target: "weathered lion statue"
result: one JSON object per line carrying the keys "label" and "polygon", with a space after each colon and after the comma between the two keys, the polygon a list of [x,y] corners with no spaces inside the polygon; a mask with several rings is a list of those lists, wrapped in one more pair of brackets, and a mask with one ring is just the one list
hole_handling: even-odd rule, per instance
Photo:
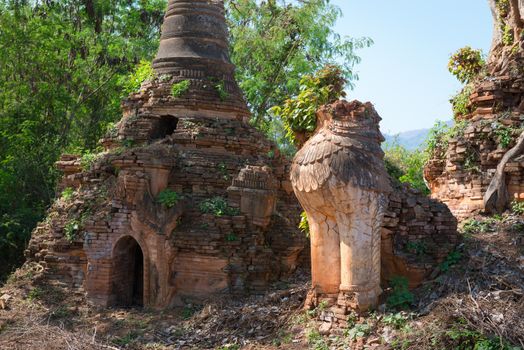
{"label": "weathered lion statue", "polygon": [[380,275],[381,227],[384,213],[387,208],[387,194],[391,191],[390,184],[383,160],[384,154],[379,145],[384,139],[379,130],[380,118],[371,103],[340,101],[321,107],[317,113],[318,125],[315,133],[295,156],[291,170],[291,181],[296,195],[306,212],[310,228],[311,244],[312,286],[315,295],[336,298],[344,297],[353,308],[364,310],[377,304],[380,293]]}

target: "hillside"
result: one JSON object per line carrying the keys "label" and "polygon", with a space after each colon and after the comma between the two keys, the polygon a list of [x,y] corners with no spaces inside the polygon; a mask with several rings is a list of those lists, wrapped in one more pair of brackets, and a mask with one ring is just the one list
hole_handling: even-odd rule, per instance
{"label": "hillside", "polygon": [[[429,127],[424,129],[420,129],[407,131],[396,134],[384,134],[385,139],[386,139],[385,143],[389,143],[397,140],[400,145],[411,151],[416,150],[422,147],[428,136],[431,129]],[[453,125],[453,121],[449,120],[446,124],[449,126]]]}

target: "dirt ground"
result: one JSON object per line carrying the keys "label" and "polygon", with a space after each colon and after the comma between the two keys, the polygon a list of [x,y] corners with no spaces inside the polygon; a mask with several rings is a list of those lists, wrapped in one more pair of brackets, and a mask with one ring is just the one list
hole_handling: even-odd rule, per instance
{"label": "dirt ground", "polygon": [[463,223],[463,241],[451,255],[434,272],[431,279],[409,294],[387,289],[384,300],[395,295],[406,300],[409,307],[402,311],[392,308],[388,302],[366,315],[350,315],[348,328],[325,330],[318,318],[322,310],[303,310],[303,303],[309,287],[309,274],[300,270],[290,279],[275,283],[265,295],[248,297],[227,297],[208,301],[200,305],[188,303],[183,307],[159,312],[145,309],[121,309],[99,310],[88,305],[82,294],[73,294],[62,286],[45,282],[42,278],[41,267],[35,264],[27,264],[14,273],[0,290],[0,349],[87,349],[215,349],[224,350],[253,349],[406,349],[509,350],[524,349],[524,216],[507,215],[493,218],[480,218]]}

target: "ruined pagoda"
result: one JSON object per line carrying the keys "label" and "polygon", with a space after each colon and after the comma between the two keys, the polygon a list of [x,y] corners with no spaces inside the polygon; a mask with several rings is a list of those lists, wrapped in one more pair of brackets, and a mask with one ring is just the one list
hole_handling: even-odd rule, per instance
{"label": "ruined pagoda", "polygon": [[50,218],[35,230],[27,254],[30,259],[39,262],[46,268],[47,278],[85,292],[89,300],[100,306],[144,305],[154,307],[165,307],[220,293],[255,293],[265,290],[270,282],[294,270],[306,245],[306,237],[297,229],[301,209],[293,194],[288,175],[289,162],[279,155],[278,149],[259,132],[248,124],[249,111],[234,77],[234,65],[230,62],[223,2],[204,0],[170,0],[165,16],[159,50],[153,65],[156,74],[123,102],[123,118],[102,142],[106,149],[90,167],[82,167],[79,157],[64,155],[57,166],[65,173],[59,189],[74,188],[73,198],[57,200],[49,214]]}
{"label": "ruined pagoda", "polygon": [[[93,160],[73,155],[63,155],[57,165],[64,175],[58,186],[58,193],[63,193],[52,205],[45,220],[34,230],[26,254],[28,261],[42,265],[44,283],[59,285],[72,292],[85,294],[90,303],[100,306],[143,306],[162,308],[201,300],[211,296],[264,292],[272,282],[290,274],[299,266],[308,267],[310,254],[306,235],[298,229],[301,207],[294,194],[290,179],[290,161],[279,154],[277,147],[248,123],[250,114],[234,76],[234,65],[230,62],[223,2],[212,0],[170,0],[164,20],[159,51],[153,63],[155,74],[122,103],[123,117],[101,142],[106,149]],[[453,247],[456,236],[456,222],[445,206],[404,189],[398,189],[391,194],[381,231],[382,280],[386,281],[395,275],[406,275],[413,286],[420,283]],[[434,248],[422,259],[406,251],[407,246],[422,239]]]}

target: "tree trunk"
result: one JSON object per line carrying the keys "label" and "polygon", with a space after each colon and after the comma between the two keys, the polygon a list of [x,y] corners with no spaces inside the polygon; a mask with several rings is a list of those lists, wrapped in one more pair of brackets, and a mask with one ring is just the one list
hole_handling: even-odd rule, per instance
{"label": "tree trunk", "polygon": [[[524,26],[524,0],[496,0],[488,0],[492,12],[494,25],[493,32],[493,37],[490,55],[490,62],[495,57],[491,57],[497,54],[499,48],[506,46],[503,39],[505,30],[509,26],[510,31],[513,35],[513,42],[516,42],[520,40],[521,33]],[[508,4],[505,8],[503,5],[504,1]],[[502,12],[500,10],[504,7],[506,10]]]}
{"label": "tree trunk", "polygon": [[504,211],[508,204],[509,200],[509,196],[506,184],[506,179],[505,168],[507,163],[524,152],[524,130],[517,140],[516,145],[505,154],[498,165],[494,176],[484,196],[484,204],[486,212],[491,213],[500,213]]}

